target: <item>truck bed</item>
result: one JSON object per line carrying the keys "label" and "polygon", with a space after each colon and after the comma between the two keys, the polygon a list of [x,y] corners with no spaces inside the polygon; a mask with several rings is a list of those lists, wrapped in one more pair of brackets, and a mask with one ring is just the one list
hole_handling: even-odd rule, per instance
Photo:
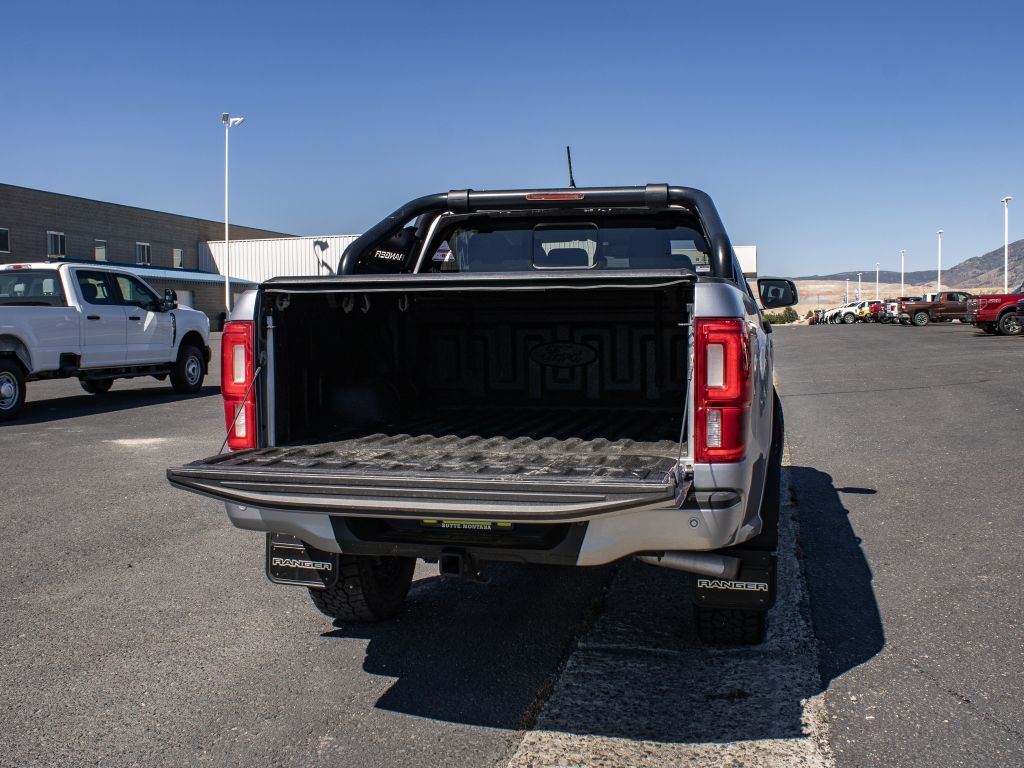
{"label": "truck bed", "polygon": [[[491,519],[568,519],[663,501],[677,493],[671,472],[680,450],[678,435],[671,434],[679,416],[656,409],[601,410],[597,409],[494,408],[490,409],[449,409],[406,422],[337,434],[322,443],[296,444],[219,455],[167,471],[171,483],[238,503],[275,508],[315,508],[338,513],[374,510],[398,517],[441,513],[449,517],[487,517]],[[626,435],[639,433],[659,439],[635,440]]]}

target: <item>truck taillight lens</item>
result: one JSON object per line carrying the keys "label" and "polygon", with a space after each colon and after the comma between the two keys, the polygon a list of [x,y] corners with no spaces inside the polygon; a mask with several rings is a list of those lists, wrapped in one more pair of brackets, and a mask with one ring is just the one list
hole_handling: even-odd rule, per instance
{"label": "truck taillight lens", "polygon": [[719,463],[740,461],[745,455],[751,396],[751,339],[744,321],[738,318],[697,320],[696,329],[695,366],[695,420],[694,424],[695,458],[696,463]]}
{"label": "truck taillight lens", "polygon": [[256,448],[255,400],[254,392],[250,390],[255,368],[254,361],[254,325],[252,321],[232,321],[225,324],[222,339],[221,362],[221,388],[224,405],[225,422],[229,432],[227,441],[229,449],[236,450]]}

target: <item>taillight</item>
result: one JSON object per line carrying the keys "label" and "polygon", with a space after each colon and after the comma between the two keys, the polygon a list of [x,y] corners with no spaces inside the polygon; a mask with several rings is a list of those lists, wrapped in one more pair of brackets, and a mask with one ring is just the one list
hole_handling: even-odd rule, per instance
{"label": "taillight", "polygon": [[738,318],[697,320],[696,329],[695,368],[694,372],[695,390],[695,462],[700,463],[739,462],[745,455],[751,396],[751,342],[744,321]]}
{"label": "taillight", "polygon": [[233,450],[256,448],[256,414],[254,393],[250,388],[255,370],[254,357],[254,325],[252,321],[230,321],[225,324],[222,338],[221,361],[221,386],[226,426],[229,431],[226,444]]}

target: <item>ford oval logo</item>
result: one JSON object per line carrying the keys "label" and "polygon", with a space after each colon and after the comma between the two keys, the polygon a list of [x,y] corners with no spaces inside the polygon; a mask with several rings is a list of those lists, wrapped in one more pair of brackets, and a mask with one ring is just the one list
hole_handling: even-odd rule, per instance
{"label": "ford oval logo", "polygon": [[530,351],[530,358],[535,362],[543,366],[566,368],[579,367],[587,365],[595,361],[597,357],[595,350],[586,345],[569,342],[555,342],[539,345]]}

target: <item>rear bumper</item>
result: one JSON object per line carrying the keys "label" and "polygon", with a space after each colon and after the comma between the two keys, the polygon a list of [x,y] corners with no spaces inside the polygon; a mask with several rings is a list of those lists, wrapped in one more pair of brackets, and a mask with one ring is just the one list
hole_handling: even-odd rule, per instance
{"label": "rear bumper", "polygon": [[436,540],[406,541],[363,535],[356,523],[369,518],[318,511],[289,511],[226,503],[228,517],[236,527],[247,530],[290,534],[324,551],[359,555],[406,556],[435,559],[445,550],[459,549],[482,561],[490,560],[562,565],[595,566],[609,563],[639,552],[675,550],[682,551],[716,550],[734,544],[746,518],[747,500],[736,492],[718,491],[709,493],[691,492],[681,508],[669,505],[601,514],[568,522],[528,523],[534,529],[547,527],[560,529],[551,546],[521,547],[498,547],[483,541],[476,543],[464,537],[450,543]]}

